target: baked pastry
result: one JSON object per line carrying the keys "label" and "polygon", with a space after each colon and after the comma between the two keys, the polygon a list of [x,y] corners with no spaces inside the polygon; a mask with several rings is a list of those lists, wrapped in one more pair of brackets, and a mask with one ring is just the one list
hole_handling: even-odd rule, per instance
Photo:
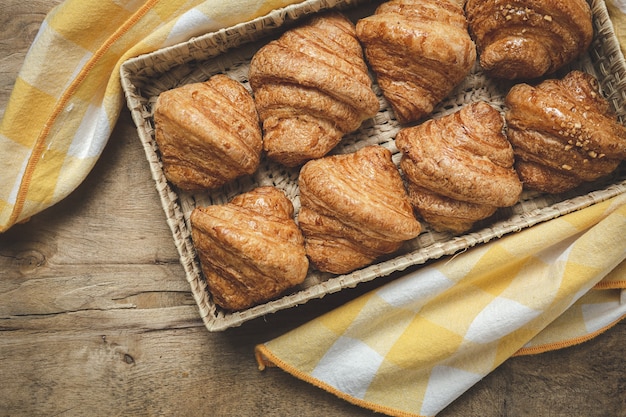
{"label": "baked pastry", "polygon": [[618,122],[607,101],[600,91],[598,81],[590,74],[576,70],[559,79],[548,79],[535,86],[523,83],[513,86],[505,98],[505,103],[508,108],[505,114],[508,128],[508,136],[516,155],[516,168],[526,188],[552,193],[564,192],[584,182],[595,180],[614,171],[622,160],[626,159],[626,128]]}
{"label": "baked pastry", "polygon": [[262,150],[262,135],[259,121],[253,98],[243,85],[225,75],[217,74],[205,82],[189,84],[161,93],[157,100],[154,112],[155,130],[155,139],[158,145],[166,178],[181,189],[190,190],[215,189],[241,176],[254,173],[259,164]]}
{"label": "baked pastry", "polygon": [[335,155],[310,161],[302,167],[299,179],[301,206],[298,216],[299,225],[304,235],[307,254],[311,262],[318,270],[338,274],[346,273],[370,264],[380,256],[394,252],[400,248],[404,241],[414,238],[419,234],[421,226],[415,218],[407,197],[399,171],[392,161],[390,151],[380,146],[367,146],[351,154]]}
{"label": "baked pastry", "polygon": [[291,202],[282,191],[270,186],[263,186],[246,193],[239,195],[226,204],[195,208],[190,217],[192,237],[210,291],[216,304],[227,310],[241,310],[271,299],[279,295],[287,289],[303,282],[308,270],[308,260],[305,253],[303,236],[294,219],[294,208]]}
{"label": "baked pastry", "polygon": [[491,216],[497,208],[511,206],[518,201],[523,187],[513,167],[514,161],[513,151],[504,133],[504,121],[500,112],[485,102],[480,101],[467,105],[455,113],[436,119],[431,119],[419,125],[401,130],[396,137],[396,144],[402,155],[400,165],[408,184],[407,188],[411,202],[420,216],[436,230],[459,233],[469,230],[476,221]]}
{"label": "baked pastry", "polygon": [[260,49],[252,58],[249,71],[249,79],[263,126],[264,148],[269,158],[288,166],[298,166],[309,160],[324,156],[339,143],[344,135],[357,129],[363,121],[374,116],[378,112],[380,104],[372,88],[361,46],[356,38],[354,24],[338,12],[317,16],[300,26],[285,32],[279,39],[272,41]]}
{"label": "baked pastry", "polygon": [[480,65],[489,76],[508,79],[530,79],[552,73],[575,59],[588,48],[593,37],[592,12],[586,0],[513,0],[505,2],[498,0],[467,0],[465,8],[471,34],[477,46],[480,58]]}
{"label": "baked pastry", "polygon": [[393,0],[379,5],[374,14],[358,21],[356,27],[358,37],[364,46],[366,57],[377,77],[378,84],[401,124],[416,121],[430,114],[436,105],[442,101],[468,74],[476,61],[476,50],[467,28],[467,23],[461,6],[453,1],[445,0]]}

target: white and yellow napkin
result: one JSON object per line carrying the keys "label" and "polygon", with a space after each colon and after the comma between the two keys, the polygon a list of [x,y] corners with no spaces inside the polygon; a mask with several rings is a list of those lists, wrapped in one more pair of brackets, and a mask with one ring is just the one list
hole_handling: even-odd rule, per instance
{"label": "white and yellow napkin", "polygon": [[[583,342],[612,326],[625,316],[626,307],[626,196],[621,196],[475,248],[420,269],[363,296],[291,332],[257,347],[256,353],[260,367],[275,366],[358,405],[395,416],[433,416],[512,355],[538,353]],[[126,59],[254,18],[299,0],[147,0],[66,0],[47,16],[25,60],[0,125],[0,233],[62,200],[82,182],[100,155],[122,110],[124,99],[118,69]],[[619,39],[626,39],[626,0],[607,1]]]}
{"label": "white and yellow napkin", "polygon": [[472,249],[460,255],[419,269],[362,296],[274,340],[257,347],[257,359],[261,368],[277,366],[296,376],[355,404],[393,416],[434,416],[454,400],[511,356],[552,350],[585,341],[612,326],[626,315],[626,194],[611,200]]}

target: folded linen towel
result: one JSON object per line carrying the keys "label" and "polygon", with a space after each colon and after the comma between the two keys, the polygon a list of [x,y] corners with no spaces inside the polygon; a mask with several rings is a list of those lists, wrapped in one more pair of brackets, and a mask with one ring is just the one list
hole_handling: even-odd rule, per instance
{"label": "folded linen towel", "polygon": [[257,347],[256,354],[261,369],[268,365],[277,366],[298,377],[358,405],[393,416],[434,416],[512,355],[536,353],[572,345],[591,338],[621,320],[626,314],[626,239],[626,194],[610,200],[472,249],[456,257],[441,260],[382,286],[284,335]]}

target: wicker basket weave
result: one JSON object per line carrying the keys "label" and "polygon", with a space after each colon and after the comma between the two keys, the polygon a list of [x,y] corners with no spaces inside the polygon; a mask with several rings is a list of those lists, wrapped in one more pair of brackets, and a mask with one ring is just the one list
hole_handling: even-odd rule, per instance
{"label": "wicker basket weave", "polygon": [[[447,255],[454,254],[465,249],[580,209],[626,192],[626,170],[623,165],[611,178],[585,186],[561,195],[547,195],[525,192],[517,206],[499,210],[493,217],[480,223],[470,232],[461,236],[455,236],[426,229],[394,255],[366,268],[341,276],[319,273],[311,268],[304,283],[278,299],[238,312],[227,312],[215,305],[207,288],[190,235],[189,215],[196,206],[225,203],[237,195],[261,185],[272,185],[284,191],[291,200],[297,214],[299,207],[297,169],[287,169],[264,158],[256,174],[235,181],[214,192],[194,193],[182,192],[167,182],[163,172],[158,149],[154,139],[153,105],[161,92],[189,83],[204,81],[216,73],[224,73],[241,82],[248,88],[247,75],[250,58],[263,45],[303,18],[327,9],[339,9],[354,21],[372,13],[380,1],[356,0],[308,0],[299,4],[276,10],[263,17],[125,61],[121,69],[122,84],[133,119],[136,124],[177,249],[203,322],[209,331],[218,331],[239,325],[251,319],[280,310],[290,308],[316,298]],[[622,123],[626,120],[626,65],[613,29],[604,1],[590,0],[594,16],[595,38],[587,54],[569,67],[562,70],[563,74],[571,69],[581,69],[597,77],[605,95],[609,100]],[[394,144],[394,138],[400,126],[378,88],[373,85],[381,104],[381,110],[374,118],[365,122],[358,131],[345,137],[333,153],[346,153],[371,144],[382,145],[391,151],[395,162],[399,162],[400,155]],[[504,97],[510,85],[487,78],[476,64],[471,74],[432,114],[436,117],[456,111],[466,103],[483,100],[502,110]]]}

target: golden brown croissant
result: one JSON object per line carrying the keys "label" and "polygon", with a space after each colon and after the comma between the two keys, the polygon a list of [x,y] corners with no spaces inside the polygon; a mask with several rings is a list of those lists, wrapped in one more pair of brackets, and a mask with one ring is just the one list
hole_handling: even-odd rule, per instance
{"label": "golden brown croissant", "polygon": [[228,310],[240,310],[274,298],[289,288],[301,283],[305,279],[308,268],[308,260],[305,253],[303,236],[293,218],[295,208],[283,192],[273,187],[265,186],[240,195],[226,204],[197,208],[191,213],[192,237],[208,286],[216,304]]}
{"label": "golden brown croissant", "polygon": [[264,147],[268,157],[288,166],[297,166],[311,159],[322,157],[338,144],[344,135],[357,129],[363,121],[374,116],[378,112],[379,102],[372,88],[361,46],[356,38],[354,24],[341,14],[336,12],[315,17],[307,23],[286,32],[278,39],[262,47],[252,58],[249,71],[249,78],[264,130]]}
{"label": "golden brown croissant", "polygon": [[479,52],[481,67],[491,76],[508,79],[529,79],[552,73],[575,59],[588,48],[593,37],[592,15],[590,7],[586,0],[569,0],[565,1],[547,0],[512,0],[504,2],[497,0],[467,0],[465,8],[470,30]]}
{"label": "golden brown croissant", "polygon": [[253,98],[242,84],[224,75],[218,74],[205,82],[186,85],[162,93],[157,100],[154,113],[155,129],[155,138],[160,150],[165,175],[168,180],[179,187],[186,190],[215,189],[240,176],[254,173],[259,164],[262,150],[262,135],[259,121]]}
{"label": "golden brown croissant", "polygon": [[476,50],[467,28],[467,24],[462,7],[448,0],[393,0],[379,5],[374,15],[362,19],[357,22],[357,36],[364,46],[366,57],[377,77],[378,85],[401,123],[416,121],[431,113],[435,105],[442,101],[468,74],[476,60]]}
{"label": "golden brown croissant", "polygon": [[299,179],[301,208],[297,219],[305,237],[306,251],[312,264],[319,270],[339,274],[346,273],[370,264],[378,257],[398,250],[403,242],[417,236],[420,231],[420,224],[415,218],[398,169],[392,161],[390,151],[380,146],[369,146],[351,154],[329,156],[309,162],[302,167]]}
{"label": "golden brown croissant", "polygon": [[505,102],[508,109],[505,115],[508,127],[508,136],[517,157],[516,167],[522,180],[527,188],[553,193],[566,191],[586,181],[593,181],[612,172],[626,156],[626,128],[618,122],[607,101],[601,94],[597,80],[590,74],[576,70],[571,72],[561,79],[547,79],[535,87],[524,83],[515,85],[506,96]]}
{"label": "golden brown croissant", "polygon": [[459,233],[468,230],[476,221],[490,216],[499,207],[511,206],[518,201],[522,190],[522,185],[513,167],[514,159],[513,151],[503,131],[504,121],[499,111],[484,102],[475,102],[454,113],[437,119],[431,119],[419,125],[401,130],[396,137],[396,145],[403,155],[400,164],[408,183],[408,192],[415,209],[435,230]]}

